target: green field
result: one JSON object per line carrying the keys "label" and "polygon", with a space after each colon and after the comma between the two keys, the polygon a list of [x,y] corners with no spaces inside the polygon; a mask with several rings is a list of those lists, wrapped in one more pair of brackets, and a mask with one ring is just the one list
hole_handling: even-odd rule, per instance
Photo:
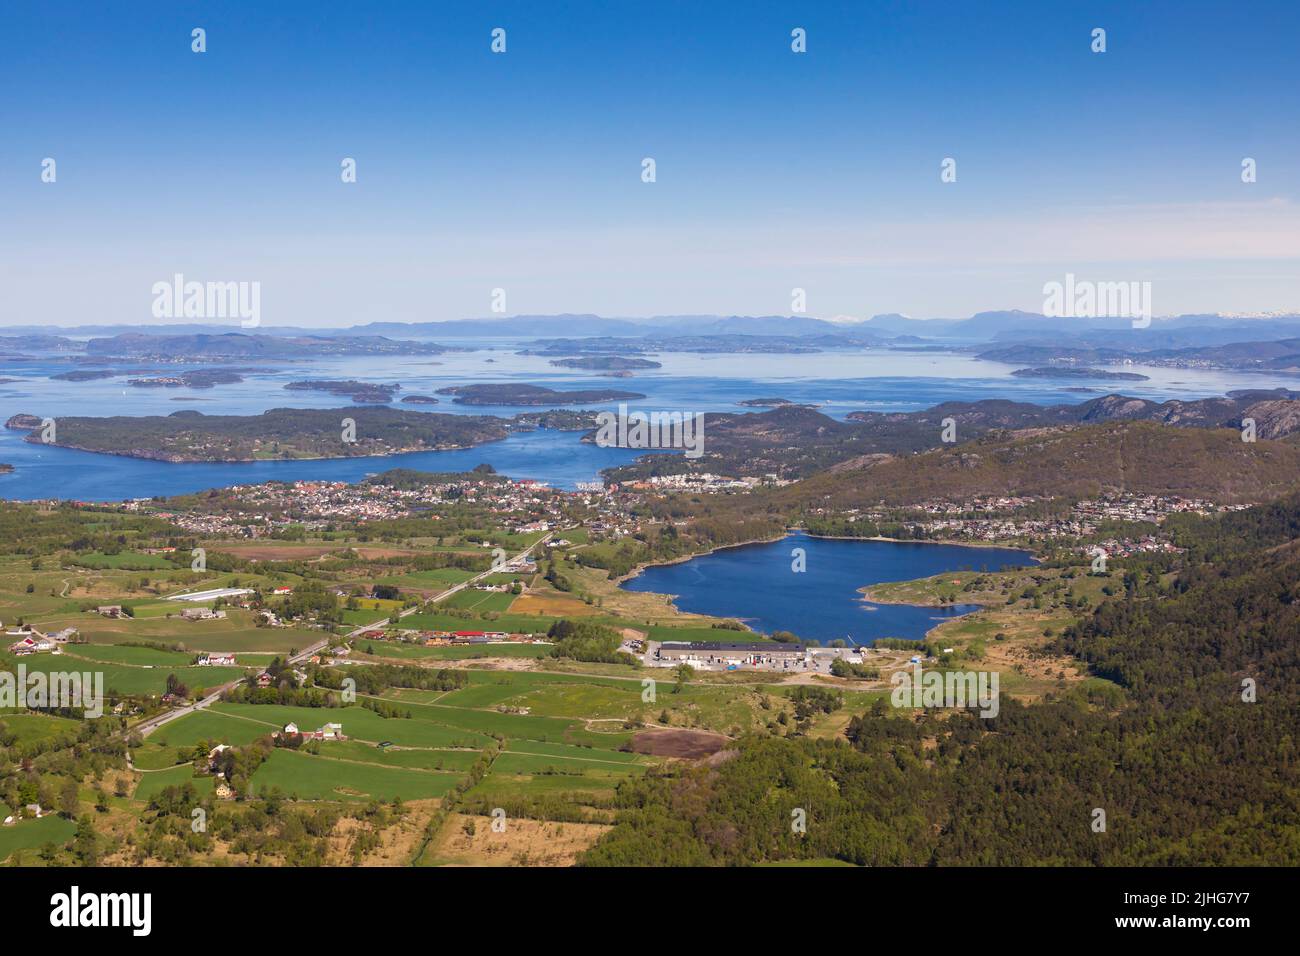
{"label": "green field", "polygon": [[16,735],[16,743],[21,745],[51,738],[66,732],[77,733],[81,721],[51,715],[16,712],[0,714],[0,723],[10,732]]}
{"label": "green field", "polygon": [[579,722],[551,717],[502,713],[490,710],[467,709],[437,704],[421,704],[411,702],[411,709],[419,719],[417,723],[431,721],[479,733],[510,738],[587,744],[615,749],[628,740],[627,734],[600,734],[585,730]]}
{"label": "green field", "polygon": [[442,568],[423,571],[417,571],[401,575],[377,577],[371,583],[395,586],[401,588],[411,588],[429,591],[438,591],[472,578],[477,572],[456,568]]}
{"label": "green field", "polygon": [[620,768],[609,770],[587,770],[581,774],[509,773],[496,772],[494,767],[494,772],[490,773],[466,793],[468,798],[485,798],[489,800],[511,798],[564,795],[574,794],[574,803],[583,803],[593,798],[610,798],[621,781],[628,779],[628,771]]}
{"label": "green field", "polygon": [[466,588],[441,603],[446,607],[483,612],[491,611],[496,612],[507,612],[516,597],[511,592],[489,591],[477,590],[473,588]]}
{"label": "green field", "polygon": [[145,771],[152,771],[168,769],[189,762],[190,752],[187,747],[184,755],[178,747],[161,746],[149,742],[131,752],[134,769]]}
{"label": "green field", "polygon": [[274,788],[303,799],[358,801],[373,799],[389,801],[397,797],[407,800],[444,796],[461,779],[458,774],[427,771],[354,762],[277,749],[251,777],[255,792],[265,793]]}
{"label": "green field", "polygon": [[7,860],[15,851],[25,851],[24,863],[30,865],[34,860],[34,851],[48,843],[61,845],[72,839],[76,829],[75,822],[50,814],[39,819],[19,821],[10,826],[0,827],[0,860]]}
{"label": "green field", "polygon": [[165,724],[153,732],[147,740],[152,744],[175,747],[191,747],[201,741],[213,740],[233,745],[245,745],[278,729],[263,722],[215,713],[210,709],[192,712],[186,716]]}
{"label": "green field", "polygon": [[190,666],[195,654],[135,646],[112,645],[71,644],[64,647],[64,653],[71,657],[75,657],[97,662],[173,668]]}
{"label": "green field", "polygon": [[748,631],[738,631],[720,628],[702,627],[676,627],[657,625],[649,627],[649,640],[664,642],[755,642],[766,640],[763,635]]}
{"label": "green field", "polygon": [[[186,621],[178,617],[148,616],[141,610],[136,618],[107,618],[89,613],[64,614],[31,618],[43,631],[56,631],[68,626],[75,627],[92,645],[119,645],[132,642],[151,642],[169,645],[180,644],[193,651],[284,653],[291,648],[305,647],[313,641],[318,633],[294,628],[257,628],[250,612],[239,609],[227,609],[228,617],[222,620]],[[179,615],[186,605],[166,601],[164,610]],[[115,600],[103,603],[122,603]]]}
{"label": "green field", "polygon": [[555,756],[537,755],[507,752],[500,755],[493,764],[493,774],[502,775],[541,774],[554,774],[572,776],[585,776],[594,772],[603,778],[610,774],[623,774],[644,772],[644,766],[622,762],[573,757],[569,758]]}
{"label": "green field", "polygon": [[67,562],[72,565],[93,569],[132,570],[164,570],[175,571],[181,569],[162,556],[129,551],[112,554],[106,554],[99,552],[91,552],[75,556]]}
{"label": "green field", "polygon": [[[241,668],[188,666],[182,667],[135,666],[119,664],[107,664],[75,658],[70,655],[39,654],[25,657],[21,660],[29,674],[71,671],[102,675],[104,693],[161,695],[165,690],[168,675],[174,674],[192,691],[202,688],[216,687],[243,677],[245,672]],[[12,669],[18,663],[0,655],[0,666]]]}
{"label": "green field", "polygon": [[498,658],[541,658],[549,655],[551,648],[549,644],[498,643],[487,645],[474,645],[428,646],[387,641],[374,641],[360,640],[356,647],[368,654],[373,649],[374,656],[397,659],[466,660]]}
{"label": "green field", "polygon": [[331,743],[322,750],[323,756],[407,768],[461,772],[469,770],[481,757],[483,752],[476,750],[427,749],[389,747],[381,748],[365,742],[351,740]]}
{"label": "green field", "polygon": [[141,778],[133,795],[133,799],[146,802],[169,786],[181,786],[190,782],[200,794],[209,793],[213,787],[213,778],[208,776],[195,777],[193,769],[190,763],[168,769],[141,773]]}
{"label": "green field", "polygon": [[[216,703],[212,708],[216,712],[248,717],[261,722],[271,731],[282,728],[287,722],[294,722],[303,730],[314,730],[328,722],[341,723],[345,736],[374,743],[388,741],[402,746],[440,748],[454,748],[459,747],[482,748],[490,742],[486,735],[474,732],[474,727],[460,729],[457,725],[425,719],[385,718],[363,707],[331,708],[312,708],[288,706]],[[331,745],[326,742],[321,747],[327,748]]]}

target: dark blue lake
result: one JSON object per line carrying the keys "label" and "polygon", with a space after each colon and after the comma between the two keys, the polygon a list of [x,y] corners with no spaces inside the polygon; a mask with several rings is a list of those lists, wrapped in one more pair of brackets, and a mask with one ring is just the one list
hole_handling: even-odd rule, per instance
{"label": "dark blue lake", "polygon": [[[679,610],[739,619],[761,633],[787,629],[803,638],[826,642],[838,638],[865,645],[885,636],[918,640],[941,621],[979,609],[977,605],[953,605],[943,608],[865,603],[857,589],[874,584],[912,579],[961,570],[995,571],[1007,566],[1028,566],[1036,563],[1028,552],[1014,549],[919,543],[817,538],[795,532],[780,541],[725,549],[678,564],[651,567],[622,585],[628,590],[672,594]],[[806,570],[797,574],[792,569],[794,548],[805,549]]]}

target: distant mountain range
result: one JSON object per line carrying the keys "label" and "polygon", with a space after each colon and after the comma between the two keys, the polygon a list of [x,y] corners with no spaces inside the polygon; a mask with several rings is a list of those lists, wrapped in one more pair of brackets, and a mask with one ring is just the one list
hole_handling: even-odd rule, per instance
{"label": "distant mountain range", "polygon": [[1015,310],[982,312],[966,318],[918,320],[893,313],[862,320],[832,320],[803,316],[668,315],[639,318],[606,317],[590,314],[532,315],[418,323],[379,322],[344,328],[263,327],[244,333],[227,325],[196,324],[152,326],[11,327],[0,338],[0,354],[25,351],[119,353],[130,344],[129,354],[142,354],[156,341],[179,337],[195,344],[220,336],[228,349],[234,342],[229,336],[242,334],[259,342],[248,351],[275,352],[268,340],[290,338],[324,349],[334,340],[360,352],[398,347],[401,340],[503,337],[541,340],[552,353],[594,351],[593,346],[571,348],[577,341],[602,339],[606,350],[712,350],[720,339],[725,351],[763,349],[755,340],[778,340],[787,347],[910,346],[1040,345],[1046,347],[1117,350],[1128,353],[1167,349],[1210,348],[1238,343],[1300,339],[1300,312],[1257,316],[1193,314],[1153,319],[1148,328],[1133,328],[1129,318],[1061,319]]}

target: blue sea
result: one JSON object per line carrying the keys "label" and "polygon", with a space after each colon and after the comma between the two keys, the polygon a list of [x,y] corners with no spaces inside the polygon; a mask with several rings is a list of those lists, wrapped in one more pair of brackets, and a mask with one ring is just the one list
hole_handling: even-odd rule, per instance
{"label": "blue sea", "polygon": [[[842,418],[853,410],[912,411],[946,401],[1002,398],[1039,403],[1080,402],[1114,390],[1156,400],[1201,398],[1237,388],[1299,386],[1274,373],[1265,380],[1244,372],[1142,369],[1151,382],[1095,383],[1091,392],[1082,392],[1057,383],[1010,377],[1011,366],[985,362],[957,352],[904,352],[875,349],[798,354],[657,354],[664,367],[623,379],[552,367],[546,357],[518,355],[522,340],[457,340],[451,343],[462,350],[435,356],[340,358],[274,364],[246,374],[243,382],[206,389],[148,389],[127,387],[126,378],[174,374],[182,367],[125,361],[113,366],[122,376],[89,382],[57,381],[50,376],[76,368],[67,359],[11,360],[1,363],[0,421],[22,411],[42,417],[170,414],[185,409],[211,414],[257,414],[274,407],[348,407],[348,399],[317,392],[287,391],[284,384],[299,379],[346,379],[402,385],[397,395],[430,394],[445,386],[497,382],[527,382],[557,389],[608,388],[644,393],[647,398],[628,402],[631,409],[695,412],[753,412],[738,402],[772,396],[818,405],[830,417]],[[380,458],[222,464],[173,464],[24,444],[21,432],[0,430],[0,461],[15,465],[14,474],[0,476],[0,498],[21,499],[58,497],[106,501],[182,493],[264,480],[310,478],[352,480],[395,466],[441,471],[458,470],[486,462],[510,477],[536,479],[564,489],[597,478],[600,470],[633,458],[635,453],[581,443],[576,432],[534,432],[462,451],[430,452]],[[445,395],[436,406],[393,405],[412,410],[508,416],[538,407],[456,405]],[[612,402],[581,407],[597,410],[616,407]],[[232,361],[203,367],[244,366]]]}

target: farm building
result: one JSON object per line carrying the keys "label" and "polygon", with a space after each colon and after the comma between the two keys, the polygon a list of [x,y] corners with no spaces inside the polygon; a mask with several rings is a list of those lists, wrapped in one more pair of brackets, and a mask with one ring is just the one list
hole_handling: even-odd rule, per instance
{"label": "farm building", "polygon": [[187,608],[181,611],[181,616],[187,620],[200,620],[223,619],[227,616],[224,610],[214,610],[206,608]]}
{"label": "farm building", "polygon": [[195,663],[199,666],[235,666],[236,662],[236,657],[234,653],[217,653],[208,652],[199,655]]}
{"label": "farm building", "polygon": [[732,661],[737,662],[748,662],[759,658],[775,660],[803,660],[808,650],[804,644],[765,642],[665,642],[660,644],[655,656],[662,661],[703,662]]}

